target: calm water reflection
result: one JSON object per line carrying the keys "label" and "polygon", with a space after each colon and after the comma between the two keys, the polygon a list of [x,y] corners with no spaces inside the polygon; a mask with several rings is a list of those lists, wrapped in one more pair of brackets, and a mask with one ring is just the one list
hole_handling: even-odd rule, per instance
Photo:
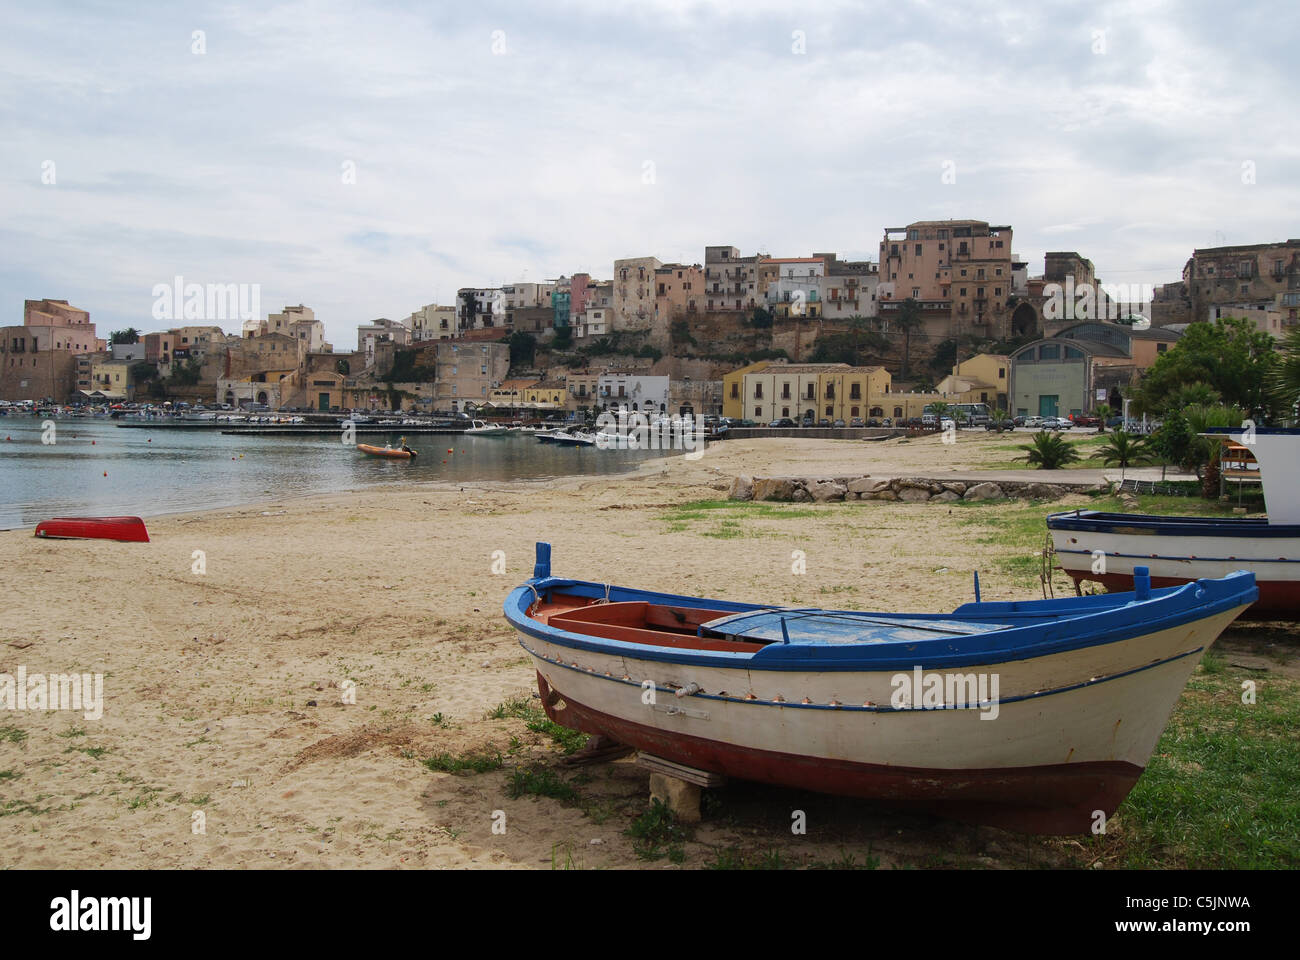
{"label": "calm water reflection", "polygon": [[[41,419],[29,416],[0,417],[0,528],[26,527],[52,515],[148,515],[240,505],[276,497],[331,492],[414,480],[455,482],[542,479],[581,474],[610,474],[629,470],[641,461],[664,455],[659,451],[603,450],[538,443],[532,436],[460,437],[449,435],[408,435],[408,444],[420,454],[415,462],[366,458],[334,436],[288,437],[226,436],[213,429],[122,429],[107,421],[58,419],[54,445],[41,444]],[[390,436],[361,434],[359,441],[381,445],[387,440],[396,444],[400,431]]]}

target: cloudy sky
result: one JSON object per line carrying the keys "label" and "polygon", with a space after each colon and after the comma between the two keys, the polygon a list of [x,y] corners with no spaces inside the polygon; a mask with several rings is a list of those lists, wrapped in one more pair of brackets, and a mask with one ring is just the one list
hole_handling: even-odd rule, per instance
{"label": "cloudy sky", "polygon": [[74,2],[4,5],[0,52],[0,296],[6,323],[20,323],[23,299],[55,296],[90,310],[101,332],[128,325],[155,330],[153,286],[181,275],[187,283],[259,283],[263,313],[301,302],[313,307],[336,345],[353,345],[356,325],[381,316],[403,319],[423,303],[452,303],[456,289],[585,272],[607,279],[618,256],[701,262],[707,243],[794,257],[824,250],[875,260],[883,228],[922,219],[975,218],[1014,226],[1014,250],[1040,274],[1044,250],[1074,249],[1093,260],[1103,281],[1153,284],[1175,279],[1194,247],[1300,237],[1300,143],[1294,123],[1300,4],[1262,3],[891,0],[887,3],[657,0],[373,5],[310,0],[274,5]]}

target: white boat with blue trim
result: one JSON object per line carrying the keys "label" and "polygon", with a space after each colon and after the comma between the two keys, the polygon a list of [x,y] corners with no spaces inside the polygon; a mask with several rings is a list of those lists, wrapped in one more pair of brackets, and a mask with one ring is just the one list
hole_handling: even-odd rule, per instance
{"label": "white boat with blue trim", "polygon": [[882,800],[948,816],[1035,833],[1082,833],[1115,811],[1141,774],[1194,667],[1223,629],[1258,597],[1251,573],[1155,591],[1141,574],[1134,593],[1016,602],[979,602],[963,605],[950,614],[900,614],[773,607],[668,594],[551,576],[549,544],[539,544],[534,576],[508,595],[504,612],[536,666],[541,703],[552,720],[677,763],[741,779]]}
{"label": "white boat with blue trim", "polygon": [[1249,448],[1258,462],[1268,518],[1163,516],[1081,510],[1049,515],[1047,522],[1057,563],[1077,584],[1092,581],[1114,590],[1132,590],[1136,567],[1148,568],[1154,586],[1168,586],[1224,576],[1236,570],[1250,570],[1255,576],[1260,598],[1246,615],[1251,618],[1300,619],[1300,430],[1256,428],[1250,436],[1223,428],[1206,433],[1229,438]]}

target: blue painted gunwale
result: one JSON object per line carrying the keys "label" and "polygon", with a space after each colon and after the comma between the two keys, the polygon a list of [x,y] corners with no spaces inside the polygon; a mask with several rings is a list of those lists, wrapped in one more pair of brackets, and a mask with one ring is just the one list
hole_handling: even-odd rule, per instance
{"label": "blue painted gunwale", "polygon": [[922,640],[829,645],[810,642],[773,643],[755,652],[697,651],[592,637],[541,624],[526,615],[535,597],[555,590],[592,599],[608,596],[610,601],[638,601],[732,612],[775,611],[779,608],[677,595],[546,576],[532,578],[510,593],[504,604],[505,617],[522,634],[570,648],[683,665],[782,671],[888,671],[969,667],[1031,659],[1088,647],[1117,643],[1251,604],[1259,597],[1253,575],[1241,570],[1224,578],[1150,590],[1148,600],[1137,601],[1134,592],[1058,599],[964,604],[949,614],[896,614],[838,610],[825,612],[878,619],[941,620],[964,619],[973,623],[1011,621],[1023,624],[978,634]]}
{"label": "blue painted gunwale", "polygon": [[1283,524],[1271,525],[1265,520],[1253,518],[1220,518],[1173,516],[1162,517],[1142,514],[1109,513],[1100,511],[1080,510],[1048,515],[1046,522],[1049,529],[1068,531],[1082,531],[1117,535],[1195,536],[1258,539],[1269,538],[1300,538],[1300,524]]}

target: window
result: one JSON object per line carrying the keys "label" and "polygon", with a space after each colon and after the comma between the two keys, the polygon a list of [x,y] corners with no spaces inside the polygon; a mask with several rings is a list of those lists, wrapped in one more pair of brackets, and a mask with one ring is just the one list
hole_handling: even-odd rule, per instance
{"label": "window", "polygon": [[998,379],[1005,379],[1006,375],[1005,368],[1000,367],[998,370]]}
{"label": "window", "polygon": [[959,291],[959,296],[963,297],[967,296],[967,288],[963,287]]}
{"label": "window", "polygon": [[922,244],[916,243],[914,251],[916,256],[922,256]]}
{"label": "window", "polygon": [[762,408],[756,406],[754,409],[754,417],[762,419]]}
{"label": "window", "polygon": [[915,229],[908,230],[908,239],[914,241],[919,239],[919,230]]}
{"label": "window", "polygon": [[[946,228],[937,230],[937,238],[943,240],[947,239],[948,235],[948,230]],[[940,249],[944,248],[940,244]]]}
{"label": "window", "polygon": [[789,399],[791,395],[790,392],[790,385],[788,382],[784,382],[782,386],[782,399]]}
{"label": "window", "polygon": [[829,417],[833,416],[833,406],[827,405],[825,409],[825,412],[828,418]]}
{"label": "window", "polygon": [[733,382],[731,385],[731,399],[738,399],[739,395],[739,383]]}
{"label": "window", "polygon": [[790,412],[789,407],[782,407],[782,417],[789,417]]}
{"label": "window", "polygon": [[860,383],[854,383],[850,385],[850,400],[861,400]]}
{"label": "window", "polygon": [[1166,352],[1168,344],[1164,343],[1156,343],[1156,353],[1162,353]]}
{"label": "window", "polygon": [[1044,345],[1039,348],[1039,360],[1054,360],[1060,358],[1060,348],[1059,344],[1053,344],[1051,345]]}
{"label": "window", "polygon": [[830,400],[834,399],[835,393],[834,383],[828,383],[826,389],[826,399]]}
{"label": "window", "polygon": [[807,394],[806,398],[809,400],[816,400],[816,385],[812,383],[807,385]]}
{"label": "window", "polygon": [[762,399],[763,395],[763,390],[761,382],[757,382],[755,385],[754,399]]}

